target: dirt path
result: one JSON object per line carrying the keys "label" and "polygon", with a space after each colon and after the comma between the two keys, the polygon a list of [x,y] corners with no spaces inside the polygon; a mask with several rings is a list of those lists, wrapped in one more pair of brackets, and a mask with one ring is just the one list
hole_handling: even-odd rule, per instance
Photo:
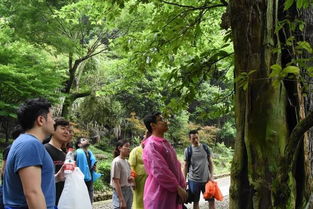
{"label": "dirt path", "polygon": [[[215,180],[217,181],[222,193],[224,196],[224,200],[222,201],[217,201],[216,204],[216,208],[219,209],[226,209],[228,208],[229,198],[228,198],[230,182],[230,176],[222,178]],[[107,201],[102,201],[94,203],[93,205],[93,209],[112,209],[112,200],[105,200]],[[200,208],[208,208],[207,204],[202,198],[200,201]],[[192,209],[192,204],[188,204],[186,205],[188,209]]]}

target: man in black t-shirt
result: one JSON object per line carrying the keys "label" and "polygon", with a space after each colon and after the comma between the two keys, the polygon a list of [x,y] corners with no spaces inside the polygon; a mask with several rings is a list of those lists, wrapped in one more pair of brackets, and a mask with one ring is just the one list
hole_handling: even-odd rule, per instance
{"label": "man in black t-shirt", "polygon": [[[53,161],[55,168],[55,173],[57,173],[61,168],[64,163],[66,155],[66,154],[62,149],[63,145],[68,142],[69,138],[69,121],[66,120],[62,118],[57,118],[55,121],[54,130],[55,128],[54,134],[53,132],[50,142],[44,145],[46,149],[50,155]],[[64,181],[63,181],[56,183],[56,205],[58,205],[58,202],[64,187]]]}

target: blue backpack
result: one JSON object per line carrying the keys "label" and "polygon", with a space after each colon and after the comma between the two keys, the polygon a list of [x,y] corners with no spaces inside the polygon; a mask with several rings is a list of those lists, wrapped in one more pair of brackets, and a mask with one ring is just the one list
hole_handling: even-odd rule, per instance
{"label": "blue backpack", "polygon": [[[192,149],[192,145],[191,145],[187,147],[187,174],[189,171],[190,165],[191,165]],[[208,145],[204,144],[201,144],[203,148],[206,152],[207,153],[207,157],[208,159],[211,155],[210,149],[209,149]]]}

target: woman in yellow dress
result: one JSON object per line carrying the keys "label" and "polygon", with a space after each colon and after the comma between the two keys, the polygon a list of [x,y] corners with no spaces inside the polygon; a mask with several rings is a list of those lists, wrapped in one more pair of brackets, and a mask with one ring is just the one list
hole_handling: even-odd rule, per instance
{"label": "woman in yellow dress", "polygon": [[[145,171],[143,162],[142,158],[143,148],[141,143],[140,145],[134,148],[131,152],[129,157],[129,161],[131,168],[131,170],[135,172],[136,175],[135,180],[135,184],[133,192],[133,203],[132,208],[135,209],[144,209],[143,201],[143,197],[144,187],[147,176],[147,175]],[[144,138],[148,138],[148,134],[147,132]]]}

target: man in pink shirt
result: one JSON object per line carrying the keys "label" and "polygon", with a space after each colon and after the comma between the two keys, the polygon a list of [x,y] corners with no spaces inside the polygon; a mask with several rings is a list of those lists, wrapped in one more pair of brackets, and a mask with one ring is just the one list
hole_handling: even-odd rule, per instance
{"label": "man in pink shirt", "polygon": [[177,159],[176,152],[166,139],[164,139],[164,134],[168,129],[167,122],[163,118],[160,113],[155,113],[144,117],[144,123],[148,130],[152,135],[144,141],[143,160],[145,169],[148,175],[144,189],[144,209],[181,209],[183,204],[187,198],[187,194],[185,190],[185,180],[181,168],[181,164]]}

